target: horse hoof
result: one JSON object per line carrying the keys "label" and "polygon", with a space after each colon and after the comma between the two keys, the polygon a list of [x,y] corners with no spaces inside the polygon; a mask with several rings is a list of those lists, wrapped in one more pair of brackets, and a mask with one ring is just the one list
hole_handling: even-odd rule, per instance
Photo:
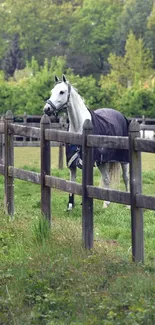
{"label": "horse hoof", "polygon": [[71,211],[73,208],[73,204],[71,203],[69,203],[67,209],[67,211]]}
{"label": "horse hoof", "polygon": [[109,206],[110,202],[111,201],[104,201],[103,206],[103,208],[107,208]]}

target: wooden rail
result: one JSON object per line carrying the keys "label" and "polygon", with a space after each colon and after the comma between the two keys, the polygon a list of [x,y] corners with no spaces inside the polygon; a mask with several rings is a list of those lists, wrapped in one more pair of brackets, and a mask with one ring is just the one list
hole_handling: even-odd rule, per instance
{"label": "wooden rail", "polygon": [[[14,147],[39,147],[41,146],[40,141],[41,136],[40,135],[40,124],[36,123],[31,123],[24,125],[24,123],[22,124],[18,124],[10,123],[9,126],[9,131],[14,137]],[[50,143],[51,148],[52,147],[59,147],[59,151],[58,164],[59,169],[62,169],[64,164],[64,144],[65,143],[52,140]],[[4,157],[4,135],[3,137],[5,127],[4,124],[4,119],[3,117],[0,121],[0,163],[3,163]],[[51,131],[55,129],[60,130],[66,129],[66,125],[62,125],[62,123],[50,123]]]}
{"label": "wooden rail", "polygon": [[[144,195],[142,193],[141,153],[140,151],[155,152],[155,141],[152,140],[140,139],[140,127],[138,122],[134,120],[130,123],[129,132],[129,137],[92,136],[92,124],[87,119],[83,127],[83,134],[77,134],[64,131],[50,129],[51,125],[48,116],[43,116],[41,120],[41,129],[37,127],[16,125],[12,123],[13,118],[12,113],[8,111],[4,120],[0,125],[0,134],[4,136],[5,140],[5,162],[0,164],[0,174],[4,175],[5,179],[5,209],[8,214],[13,215],[14,211],[14,178],[35,183],[41,185],[41,210],[51,225],[51,188],[58,189],[69,193],[73,193],[82,196],[82,237],[85,247],[89,249],[93,247],[93,199],[106,200],[131,206],[131,221],[132,243],[132,259],[136,262],[144,262],[143,216],[143,208],[148,209],[155,210],[155,197]],[[128,149],[130,156],[130,193],[120,191],[104,189],[93,186],[93,161],[92,157],[93,151],[93,147],[105,147],[109,148]],[[50,141],[55,141],[67,143],[73,143],[82,146],[83,167],[82,174],[82,184],[69,181],[56,177],[50,175]],[[39,173],[19,169],[14,167],[14,145],[13,140],[15,134],[21,136],[39,138],[41,147],[41,172]]]}

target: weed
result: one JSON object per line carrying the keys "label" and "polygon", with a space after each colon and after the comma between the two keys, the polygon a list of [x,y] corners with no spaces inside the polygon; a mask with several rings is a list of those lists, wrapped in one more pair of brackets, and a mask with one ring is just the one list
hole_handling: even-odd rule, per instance
{"label": "weed", "polygon": [[48,240],[51,233],[51,231],[49,223],[45,218],[44,216],[39,216],[38,219],[37,217],[33,223],[32,229],[32,233],[33,239],[36,244],[43,244]]}

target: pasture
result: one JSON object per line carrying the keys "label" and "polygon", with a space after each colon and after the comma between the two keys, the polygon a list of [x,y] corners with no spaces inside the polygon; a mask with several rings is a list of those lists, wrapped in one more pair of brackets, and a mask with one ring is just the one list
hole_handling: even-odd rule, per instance
{"label": "pasture", "polygon": [[[4,215],[3,207],[0,211],[1,226],[0,231],[0,266],[0,324],[6,324],[27,325],[31,324],[40,325],[91,325],[146,324],[155,325],[155,311],[154,307],[155,293],[154,285],[155,279],[155,263],[154,258],[155,236],[155,211],[145,211],[144,220],[145,265],[131,263],[131,242],[130,215],[129,211],[125,206],[113,203],[108,209],[102,210],[102,201],[94,200],[94,248],[90,251],[85,251],[81,245],[81,197],[75,196],[76,208],[71,212],[66,212],[68,194],[52,189],[52,228],[50,233],[41,218],[40,213],[40,186],[31,183],[15,180],[15,215],[13,220]],[[39,160],[40,148],[15,148],[15,167],[24,168],[39,171]],[[155,195],[155,154],[142,154],[143,182],[143,194]],[[52,148],[52,174],[69,180],[69,171],[66,167],[62,170],[57,170],[58,158],[58,148]],[[0,176],[0,198],[2,208],[4,198],[3,183],[3,177]],[[100,178],[98,170],[94,168],[94,183],[98,186]],[[81,174],[79,170],[77,181],[81,182]],[[124,189],[122,180],[120,187]]]}

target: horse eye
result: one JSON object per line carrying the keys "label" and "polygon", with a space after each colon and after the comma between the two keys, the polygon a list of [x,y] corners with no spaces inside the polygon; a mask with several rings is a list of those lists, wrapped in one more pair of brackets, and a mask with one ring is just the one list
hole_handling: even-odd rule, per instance
{"label": "horse eye", "polygon": [[64,91],[60,91],[60,94],[64,94]]}

